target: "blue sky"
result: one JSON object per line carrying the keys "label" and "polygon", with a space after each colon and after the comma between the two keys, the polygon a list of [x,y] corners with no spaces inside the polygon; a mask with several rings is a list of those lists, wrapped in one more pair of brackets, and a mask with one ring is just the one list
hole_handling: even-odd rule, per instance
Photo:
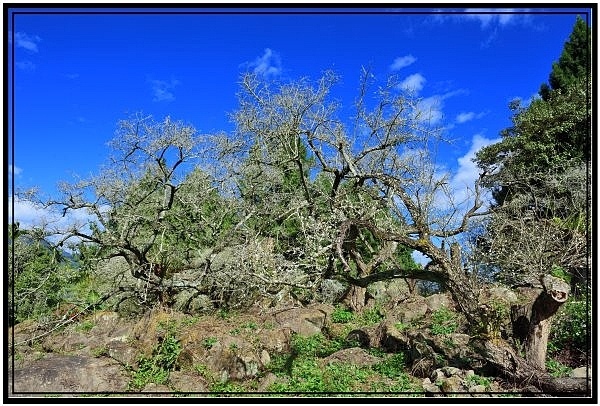
{"label": "blue sky", "polygon": [[[290,8],[275,14],[245,13],[200,14],[186,13],[218,10],[196,9],[154,9],[158,14],[110,14],[123,9],[105,9],[109,14],[99,14],[90,9],[78,9],[86,14],[60,14],[66,9],[12,9],[4,40],[9,52],[9,114],[14,108],[14,129],[14,146],[8,137],[8,174],[14,174],[15,189],[25,189],[36,186],[45,194],[55,194],[57,182],[95,174],[108,156],[107,142],[113,138],[116,122],[140,111],[160,119],[167,115],[193,124],[201,133],[233,130],[227,116],[237,108],[238,79],[243,72],[254,71],[271,78],[291,80],[306,76],[316,80],[325,69],[333,69],[342,77],[333,94],[348,109],[356,97],[361,67],[368,65],[380,80],[393,73],[434,108],[447,137],[456,140],[439,151],[438,163],[453,172],[455,181],[472,179],[477,173],[470,159],[477,149],[498,139],[500,131],[510,125],[509,101],[515,98],[529,100],[546,80],[573,27],[577,11],[585,18],[590,9],[413,9],[409,10],[359,9],[356,15],[341,14],[349,9],[338,8],[331,14],[290,14]],[[26,222],[40,213],[19,200],[15,204],[15,219]],[[367,15],[366,11],[379,11],[383,14]],[[166,10],[182,13],[169,15]],[[153,10],[137,8],[134,12]]]}

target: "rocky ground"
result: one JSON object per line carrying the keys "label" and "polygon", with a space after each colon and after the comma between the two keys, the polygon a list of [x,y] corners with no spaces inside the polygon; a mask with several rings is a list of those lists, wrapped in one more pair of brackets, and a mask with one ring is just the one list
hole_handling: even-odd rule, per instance
{"label": "rocky ground", "polygon": [[9,360],[9,396],[282,396],[302,396],[306,393],[333,396],[489,396],[520,396],[522,387],[485,374],[485,364],[468,351],[469,335],[460,332],[460,320],[452,310],[452,303],[446,295],[438,294],[424,298],[419,295],[382,308],[367,309],[360,315],[331,305],[317,304],[306,307],[292,306],[249,311],[241,313],[220,311],[194,316],[167,309],[154,309],[138,319],[127,319],[112,311],[99,311],[76,320],[50,333],[36,322],[20,323],[8,333],[15,349]]}

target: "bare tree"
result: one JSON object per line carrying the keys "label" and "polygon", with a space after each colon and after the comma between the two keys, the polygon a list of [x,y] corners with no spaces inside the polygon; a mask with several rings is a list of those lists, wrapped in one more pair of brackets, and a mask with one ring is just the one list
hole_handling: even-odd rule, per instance
{"label": "bare tree", "polygon": [[[482,283],[474,269],[468,267],[459,242],[471,229],[473,222],[489,213],[484,206],[481,185],[487,174],[484,170],[463,199],[457,201],[448,185],[448,175],[440,174],[428,151],[440,140],[441,131],[433,126],[434,118],[419,100],[399,93],[393,78],[377,90],[375,104],[371,99],[372,74],[364,70],[354,120],[350,129],[336,117],[337,105],[328,101],[329,92],[336,80],[335,74],[327,73],[313,87],[306,79],[288,85],[263,83],[254,75],[243,76],[240,109],[234,116],[238,129],[235,137],[227,143],[229,156],[238,159],[239,167],[253,168],[251,179],[258,185],[284,185],[286,173],[294,170],[299,182],[292,199],[283,197],[285,191],[280,187],[270,188],[271,198],[264,207],[275,217],[297,218],[300,233],[308,236],[297,249],[296,263],[303,262],[305,272],[311,270],[313,286],[323,279],[333,277],[349,283],[348,303],[358,310],[365,304],[364,288],[371,282],[392,278],[405,277],[438,282],[449,291],[471,326],[476,329],[489,319],[489,309],[478,304]],[[545,354],[545,340],[532,342],[527,361],[519,357],[509,344],[491,340],[491,336],[479,335],[484,344],[473,345],[507,375],[516,378],[535,370],[541,374],[546,389],[553,385],[551,377],[545,376],[537,360]],[[551,314],[565,301],[569,291],[545,269],[539,282],[539,296],[532,299],[531,308],[552,308]],[[431,260],[425,268],[404,268],[395,263],[393,254],[399,245],[414,249]],[[547,330],[547,315],[539,312],[530,320],[531,334]],[[305,147],[312,166],[306,171],[301,147]],[[508,351],[516,362],[500,357]],[[253,201],[246,211],[251,213],[257,202]]]}

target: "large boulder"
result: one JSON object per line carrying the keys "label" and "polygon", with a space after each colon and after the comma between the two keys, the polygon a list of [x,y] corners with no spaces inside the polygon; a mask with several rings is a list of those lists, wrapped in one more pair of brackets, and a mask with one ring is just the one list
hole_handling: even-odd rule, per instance
{"label": "large boulder", "polygon": [[299,335],[307,337],[321,333],[328,316],[332,313],[334,309],[332,305],[321,304],[316,306],[289,309],[275,313],[274,318],[277,324],[281,327],[287,327]]}
{"label": "large boulder", "polygon": [[14,379],[9,379],[10,383],[14,385],[13,389],[15,393],[21,392],[38,393],[42,394],[54,392],[70,393],[83,392],[122,392],[126,390],[129,378],[120,364],[112,359],[53,354],[47,354],[41,359],[34,361],[26,366],[15,368],[12,372]]}
{"label": "large boulder", "polygon": [[270,357],[267,351],[256,348],[246,341],[238,337],[232,337],[226,336],[214,344],[207,352],[205,360],[207,366],[214,377],[223,382],[230,379],[239,380],[256,377],[259,371],[270,362]]}

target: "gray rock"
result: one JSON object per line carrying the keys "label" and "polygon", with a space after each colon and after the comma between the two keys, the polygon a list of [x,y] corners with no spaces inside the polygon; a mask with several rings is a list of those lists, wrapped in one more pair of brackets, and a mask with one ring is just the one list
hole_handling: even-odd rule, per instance
{"label": "gray rock", "polygon": [[414,320],[424,317],[428,309],[428,305],[422,297],[418,296],[410,299],[397,305],[394,309],[394,317],[400,321],[404,323],[408,323]]}
{"label": "gray rock", "polygon": [[346,348],[348,349],[343,349],[336,352],[323,359],[324,364],[337,363],[347,363],[356,365],[367,366],[371,366],[381,362],[381,359],[377,357],[371,355],[361,348]]}
{"label": "gray rock", "polygon": [[475,385],[469,388],[469,392],[474,393],[479,393],[486,392],[487,390],[487,388],[483,385]]}
{"label": "gray rock", "polygon": [[287,327],[299,335],[307,337],[321,333],[327,317],[332,311],[334,307],[330,306],[321,305],[307,308],[297,308],[286,310],[275,315],[275,319],[281,327]]}
{"label": "gray rock", "polygon": [[257,390],[260,392],[265,392],[269,390],[269,387],[277,381],[277,376],[270,372],[265,375],[265,376],[259,383]]}
{"label": "gray rock", "polygon": [[589,368],[584,367],[580,367],[572,370],[570,374],[570,377],[575,378],[591,378],[591,371],[587,369]]}
{"label": "gray rock", "polygon": [[442,372],[446,375],[445,376],[449,377],[457,375],[460,375],[461,371],[459,368],[447,366],[442,368]]}
{"label": "gray rock", "polygon": [[14,369],[14,392],[21,392],[46,393],[53,392],[122,392],[126,389],[129,379],[120,364],[113,360],[106,358],[98,358],[52,354],[48,354],[43,358],[33,362],[26,367]]}
{"label": "gray rock", "polygon": [[174,391],[179,392],[185,392],[189,393],[198,392],[205,392],[209,391],[209,385],[205,379],[201,376],[194,372],[171,371],[169,378],[169,382]]}
{"label": "gray rock", "polygon": [[449,393],[456,392],[460,392],[464,391],[463,385],[463,381],[458,375],[454,375],[441,380],[441,388],[443,392]]}
{"label": "gray rock", "polygon": [[441,392],[439,386],[434,383],[433,384],[429,378],[425,378],[422,382],[422,387],[425,392],[430,393],[437,393]]}
{"label": "gray rock", "polygon": [[447,308],[452,308],[453,304],[452,300],[450,298],[447,294],[440,293],[438,294],[434,294],[427,297],[425,299],[426,304],[430,311],[436,311],[444,307]]}

